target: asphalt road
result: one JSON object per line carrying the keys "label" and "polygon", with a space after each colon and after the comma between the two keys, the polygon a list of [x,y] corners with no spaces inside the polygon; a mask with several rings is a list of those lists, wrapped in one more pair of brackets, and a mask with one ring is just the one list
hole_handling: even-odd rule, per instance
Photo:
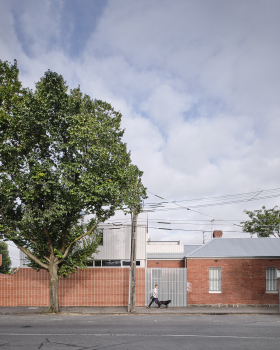
{"label": "asphalt road", "polygon": [[43,349],[74,349],[78,350],[87,349],[113,349],[117,350],[136,349],[166,349],[171,350],[180,349],[195,350],[202,349],[243,349],[254,349],[276,350],[280,349],[280,315],[230,315],[224,316],[186,315],[138,316],[129,315],[101,316],[71,315],[30,315],[26,316],[6,315],[0,315],[0,350],[13,349]]}

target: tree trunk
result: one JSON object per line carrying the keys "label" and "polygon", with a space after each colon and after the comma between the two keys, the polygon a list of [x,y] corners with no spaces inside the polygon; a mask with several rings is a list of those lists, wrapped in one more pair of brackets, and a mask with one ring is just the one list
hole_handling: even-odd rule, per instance
{"label": "tree trunk", "polygon": [[50,264],[49,273],[49,279],[50,283],[49,288],[49,311],[55,313],[59,313],[59,309],[58,290],[58,284],[59,280],[58,275],[58,265],[53,263]]}

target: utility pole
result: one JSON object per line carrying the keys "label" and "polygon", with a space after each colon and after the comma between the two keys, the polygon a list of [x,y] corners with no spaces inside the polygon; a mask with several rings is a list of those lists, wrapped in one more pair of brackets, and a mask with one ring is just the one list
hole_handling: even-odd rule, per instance
{"label": "utility pole", "polygon": [[128,311],[130,313],[134,313],[135,311],[135,304],[136,284],[136,249],[137,229],[137,219],[138,215],[136,214],[136,210],[134,207],[132,217],[131,238],[131,247],[130,268],[130,297]]}

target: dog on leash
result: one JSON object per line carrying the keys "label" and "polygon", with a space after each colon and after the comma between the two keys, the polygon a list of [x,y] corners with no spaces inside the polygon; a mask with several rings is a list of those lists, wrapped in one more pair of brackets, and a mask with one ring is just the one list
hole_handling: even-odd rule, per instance
{"label": "dog on leash", "polygon": [[158,304],[159,302],[159,307],[163,306],[162,305],[166,307],[167,309],[168,307],[168,306],[171,302],[171,300],[167,300],[165,301],[159,301]]}

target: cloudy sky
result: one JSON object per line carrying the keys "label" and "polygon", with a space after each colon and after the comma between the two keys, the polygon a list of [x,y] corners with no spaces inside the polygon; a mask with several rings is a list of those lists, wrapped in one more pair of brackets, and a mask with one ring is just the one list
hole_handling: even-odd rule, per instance
{"label": "cloudy sky", "polygon": [[[175,206],[178,210],[166,210],[149,213],[150,237],[155,240],[173,240],[180,239],[185,243],[202,243],[202,231],[208,239],[212,229],[223,229],[227,237],[245,237],[239,226],[231,224],[246,219],[244,209],[254,210],[264,205],[270,209],[279,203],[279,197],[261,199],[266,190],[280,188],[280,140],[279,136],[280,124],[280,66],[280,2],[276,0],[236,0],[232,1],[222,0],[78,0],[0,0],[0,59],[11,61],[17,59],[23,86],[32,88],[48,68],[64,76],[70,88],[81,86],[81,90],[92,97],[109,102],[124,115],[122,125],[126,130],[124,139],[132,153],[133,162],[144,172],[143,181],[149,192],[148,203],[161,201],[155,194],[169,201],[189,200],[247,193],[252,195],[207,200],[216,206],[199,206],[206,201],[196,201],[196,212]],[[151,227],[167,227],[157,221],[169,221],[168,227],[175,230],[161,230]],[[11,248],[15,265],[19,254]],[[234,198],[247,201],[232,204]],[[148,215],[144,212],[139,220],[146,220]],[[185,207],[194,202],[179,202]]]}

